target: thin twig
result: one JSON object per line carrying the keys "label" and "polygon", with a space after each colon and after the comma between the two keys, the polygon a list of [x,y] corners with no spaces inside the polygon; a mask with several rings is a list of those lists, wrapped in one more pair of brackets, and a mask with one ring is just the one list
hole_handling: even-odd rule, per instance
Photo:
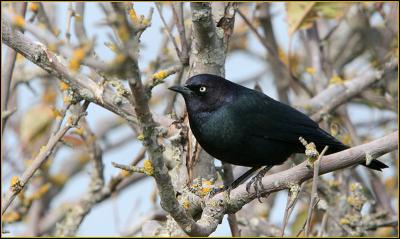
{"label": "thin twig", "polygon": [[[17,53],[14,49],[10,48],[9,48],[4,58],[4,61],[2,66],[1,81],[1,108],[2,112],[1,125],[1,131],[2,133],[1,138],[3,135],[4,130],[8,117],[3,117],[3,112],[6,112],[8,108],[8,104],[10,93],[11,87],[11,82],[13,74]],[[23,2],[21,3],[17,3],[14,5],[19,6],[16,10],[17,14],[21,16],[21,17],[25,17],[27,2]]]}
{"label": "thin twig", "polygon": [[164,27],[168,35],[170,40],[173,44],[176,52],[179,59],[181,59],[181,51],[180,51],[177,43],[173,35],[172,34],[172,30],[171,30],[166,22],[162,13],[162,10],[160,6],[160,3],[155,3],[157,10],[159,13],[161,19],[164,25]]}
{"label": "thin twig", "polygon": [[293,211],[295,205],[299,198],[300,192],[302,191],[304,184],[302,186],[298,187],[298,185],[293,186],[289,189],[287,203],[285,208],[283,226],[281,231],[281,235],[283,238],[285,231],[286,227],[291,214]]}
{"label": "thin twig", "polygon": [[171,2],[171,7],[173,14],[174,20],[180,37],[181,47],[180,55],[179,57],[181,61],[182,65],[187,66],[189,63],[189,52],[188,42],[186,37],[184,21],[183,4],[185,3],[181,2],[177,4],[179,4],[179,16],[173,2]]}
{"label": "thin twig", "polygon": [[49,157],[52,154],[53,150],[57,144],[69,129],[76,126],[81,117],[83,117],[90,102],[85,101],[78,116],[72,117],[71,122],[67,122],[60,130],[51,137],[46,145],[41,149],[39,153],[32,162],[29,166],[24,172],[20,179],[17,179],[14,185],[11,185],[9,189],[4,198],[2,208],[2,215],[3,215],[11,203],[22,189],[23,189],[34,174],[40,167]]}
{"label": "thin twig", "polygon": [[305,227],[305,235],[307,238],[310,228],[310,221],[311,223],[312,213],[313,209],[317,203],[318,199],[317,189],[319,172],[320,167],[320,163],[321,159],[326,152],[328,150],[329,146],[325,146],[325,147],[321,153],[318,158],[314,163],[314,169],[313,180],[311,197],[308,212],[308,214]]}
{"label": "thin twig", "polygon": [[[232,165],[228,163],[223,163],[223,177],[224,185],[225,187],[229,187],[234,180]],[[240,231],[238,225],[236,214],[228,214],[228,221],[232,236],[235,237],[240,237]]]}
{"label": "thin twig", "polygon": [[[72,7],[72,3],[69,3],[67,11],[67,16],[66,31],[65,36],[67,40],[67,44],[70,44],[71,32],[70,34],[71,20],[73,16],[74,18],[75,13]],[[76,19],[75,20],[76,22]]]}

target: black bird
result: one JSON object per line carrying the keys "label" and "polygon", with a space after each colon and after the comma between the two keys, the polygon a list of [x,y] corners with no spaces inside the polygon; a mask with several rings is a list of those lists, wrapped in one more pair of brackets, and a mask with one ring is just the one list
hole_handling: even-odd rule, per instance
{"label": "black bird", "polygon": [[[326,154],[334,153],[349,148],[321,128],[305,114],[262,93],[236,84],[216,75],[206,74],[201,74],[189,78],[184,86],[175,86],[168,88],[179,93],[184,97],[188,113],[191,130],[202,148],[212,156],[222,161],[237,165],[252,167],[245,175],[240,177],[241,181],[262,166],[267,166],[263,174],[271,167],[283,163],[292,153],[304,153],[305,149],[299,140],[300,136],[309,142],[313,142],[320,153],[327,144],[329,148]],[[363,164],[369,168],[380,171],[388,166],[377,160],[373,160],[369,165]]]}

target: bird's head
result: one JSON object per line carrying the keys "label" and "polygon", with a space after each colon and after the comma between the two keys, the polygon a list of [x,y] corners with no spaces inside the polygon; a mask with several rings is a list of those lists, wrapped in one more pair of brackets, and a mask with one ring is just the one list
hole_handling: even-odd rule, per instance
{"label": "bird's head", "polygon": [[181,93],[185,100],[186,106],[189,112],[201,113],[202,112],[211,112],[217,109],[223,105],[227,104],[233,100],[236,94],[236,89],[237,85],[223,78],[216,75],[206,74],[200,74],[189,78],[184,86],[173,86],[168,89]]}

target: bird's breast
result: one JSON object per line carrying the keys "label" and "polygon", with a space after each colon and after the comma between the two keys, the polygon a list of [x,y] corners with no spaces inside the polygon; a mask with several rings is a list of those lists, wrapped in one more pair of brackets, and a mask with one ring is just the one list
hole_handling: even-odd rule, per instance
{"label": "bird's breast", "polygon": [[242,133],[238,124],[235,119],[228,110],[220,110],[210,113],[196,114],[196,117],[191,117],[189,114],[189,120],[192,131],[197,140],[206,152],[219,159],[224,161],[224,157],[235,148],[240,147],[240,140],[242,137]]}

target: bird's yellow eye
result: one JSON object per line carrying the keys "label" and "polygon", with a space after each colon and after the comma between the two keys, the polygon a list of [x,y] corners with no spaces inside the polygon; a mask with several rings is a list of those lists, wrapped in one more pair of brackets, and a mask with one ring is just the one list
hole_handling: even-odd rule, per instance
{"label": "bird's yellow eye", "polygon": [[205,86],[201,86],[199,89],[199,92],[204,93],[206,92],[207,88]]}

